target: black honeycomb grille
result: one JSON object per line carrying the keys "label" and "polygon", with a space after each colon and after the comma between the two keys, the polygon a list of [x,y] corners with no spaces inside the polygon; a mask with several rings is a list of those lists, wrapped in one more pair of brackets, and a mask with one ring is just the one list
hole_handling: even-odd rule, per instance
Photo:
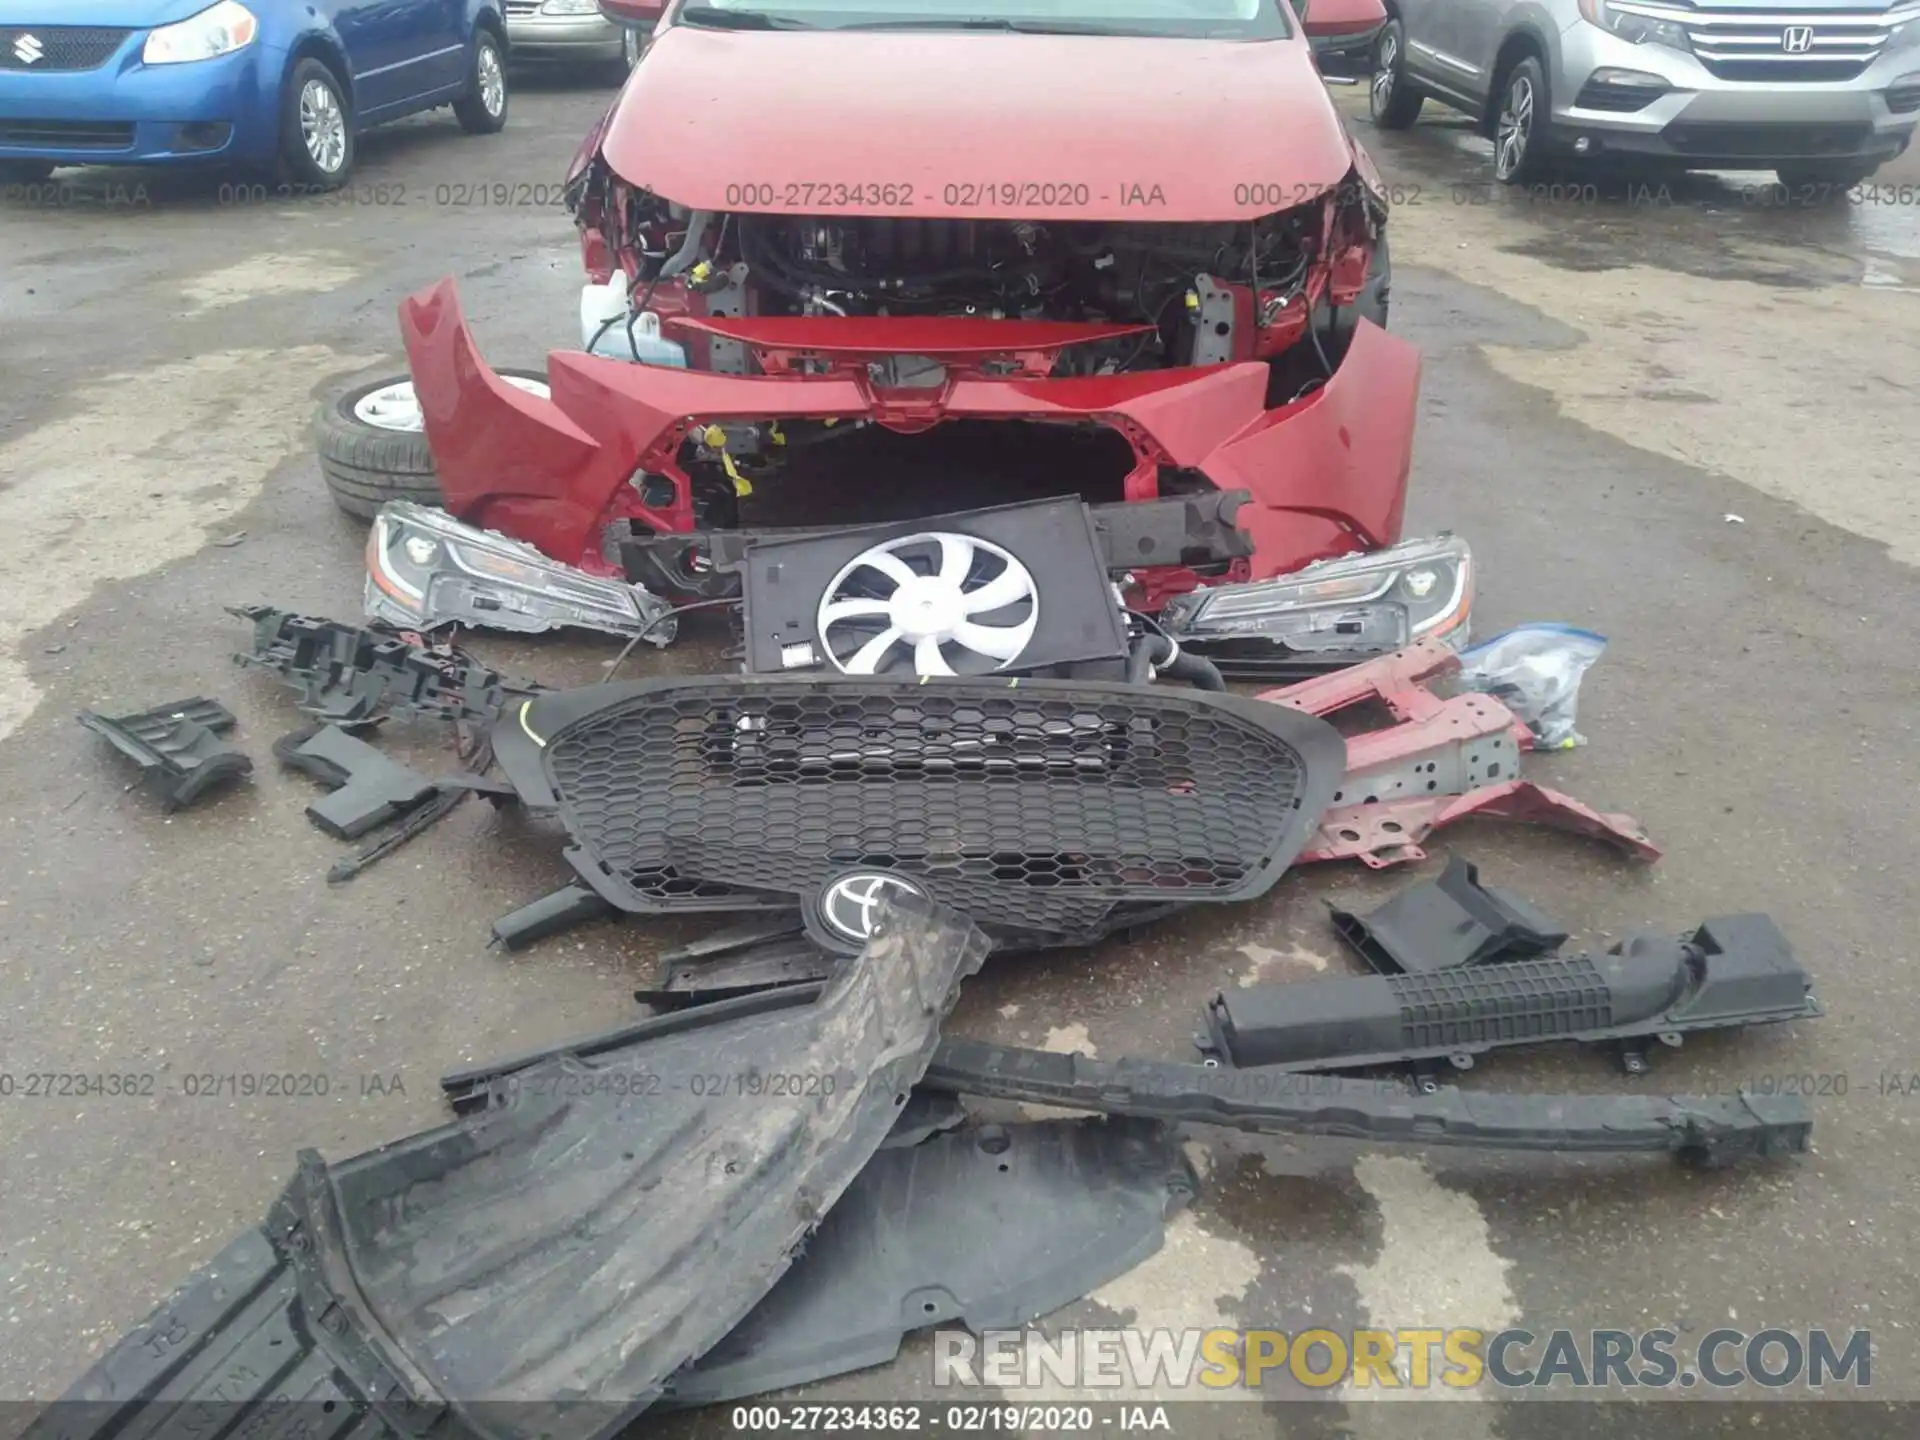
{"label": "black honeycomb grille", "polygon": [[125,41],[131,31],[125,28],[62,26],[28,27],[0,26],[0,70],[27,70],[39,72],[92,70],[106,63]]}
{"label": "black honeycomb grille", "polygon": [[1339,759],[1315,766],[1282,734],[1308,720],[1314,745],[1340,741],[1322,722],[1254,702],[1173,689],[1127,692],[1099,685],[946,681],[928,685],[841,680],[719,680],[662,684],[588,712],[547,738],[545,767],[568,828],[623,904],[638,910],[724,908],[729,897],[806,893],[847,867],[891,869],[920,878],[939,900],[987,922],[1052,931],[1091,930],[1123,903],[1238,899],[1264,890],[1291,859],[1338,777]]}

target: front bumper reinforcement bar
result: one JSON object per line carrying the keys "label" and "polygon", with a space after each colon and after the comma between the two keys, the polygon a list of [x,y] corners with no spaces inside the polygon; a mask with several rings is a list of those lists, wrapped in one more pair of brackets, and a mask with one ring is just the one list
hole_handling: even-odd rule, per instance
{"label": "front bumper reinforcement bar", "polygon": [[1221,1126],[1268,1134],[1311,1134],[1376,1142],[1590,1153],[1675,1152],[1683,1159],[1710,1166],[1805,1151],[1810,1137],[1811,1117],[1800,1097],[1741,1093],[1726,1097],[1480,1094],[1447,1087],[1425,1094],[1399,1081],[1356,1080],[1262,1069],[1243,1070],[1147,1059],[1108,1061],[961,1039],[943,1039],[921,1084],[929,1088],[988,1098]]}
{"label": "front bumper reinforcement bar", "polygon": [[[1134,1058],[1109,1061],[950,1037],[941,1039],[920,1089],[1284,1135],[1311,1134],[1371,1141],[1512,1150],[1602,1153],[1670,1152],[1707,1167],[1806,1150],[1811,1132],[1811,1114],[1801,1097],[1741,1093],[1722,1097],[1475,1093],[1448,1087],[1425,1093],[1408,1083]],[[749,1013],[809,1004],[824,987],[817,982],[720,1002],[699,1010],[643,1020],[619,1029],[443,1077],[441,1087],[456,1110],[466,1112],[486,1104],[492,1087],[505,1077],[563,1055],[585,1060],[689,1023],[692,1016]]]}

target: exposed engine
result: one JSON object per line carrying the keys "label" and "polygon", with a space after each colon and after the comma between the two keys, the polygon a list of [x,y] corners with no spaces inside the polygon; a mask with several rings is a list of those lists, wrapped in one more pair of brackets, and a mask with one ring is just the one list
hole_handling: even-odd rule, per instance
{"label": "exposed engine", "polygon": [[[1087,323],[1136,328],[1046,349],[1051,378],[1093,377],[1250,361],[1266,362],[1268,408],[1302,398],[1333,376],[1360,315],[1385,324],[1385,267],[1374,273],[1386,210],[1357,179],[1255,220],[1174,223],[691,211],[629,184],[598,159],[576,176],[569,196],[591,281],[581,303],[584,348],[600,355],[724,374],[825,374],[855,366],[894,411],[875,419],[771,422],[738,419],[702,425],[686,437],[672,468],[690,478],[692,511],[700,529],[739,524],[738,497],[815,445],[841,442],[876,423],[895,428],[929,423],[911,395],[937,392],[952,376],[950,362],[938,354],[812,355],[803,347],[771,354],[721,329],[676,325],[676,319],[925,317]],[[1147,461],[1128,443],[1103,453],[1096,489],[1121,485]],[[1012,352],[980,356],[983,375],[1020,373],[1030,357]],[[647,505],[670,502],[675,476],[654,473],[639,484]],[[1155,482],[1177,486],[1189,480],[1175,473]]]}
{"label": "exposed engine", "polygon": [[1309,291],[1317,268],[1327,286],[1333,261],[1356,246],[1370,246],[1380,217],[1358,186],[1348,186],[1253,222],[1155,223],[688,212],[628,186],[602,169],[575,197],[576,218],[655,310],[735,315],[958,316],[1151,324],[1153,332],[1063,353],[1056,374],[1102,374],[1272,356],[1303,338],[1303,323],[1273,325]]}
{"label": "exposed engine", "polygon": [[1153,323],[1158,333],[1077,357],[1086,373],[1204,362],[1210,357],[1193,353],[1197,325],[1189,312],[1197,276],[1258,276],[1264,292],[1293,293],[1306,280],[1308,243],[1300,217],[1280,217],[1256,226],[1068,223],[956,219],[735,216],[740,253],[759,292],[761,313],[874,315],[899,314]]}

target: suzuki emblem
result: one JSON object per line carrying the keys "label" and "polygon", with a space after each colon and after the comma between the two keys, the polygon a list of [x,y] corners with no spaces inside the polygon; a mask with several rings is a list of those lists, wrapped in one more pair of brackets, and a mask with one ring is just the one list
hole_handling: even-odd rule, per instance
{"label": "suzuki emblem", "polygon": [[44,57],[45,49],[41,41],[34,34],[25,34],[15,41],[13,49],[15,55],[23,63],[29,65],[35,64]]}
{"label": "suzuki emblem", "polygon": [[1814,30],[1808,26],[1797,25],[1786,27],[1783,31],[1781,45],[1783,52],[1790,54],[1800,54],[1808,52],[1813,46]]}
{"label": "suzuki emblem", "polygon": [[824,892],[819,903],[819,916],[827,927],[849,941],[864,942],[872,937],[878,904],[890,893],[899,893],[922,899],[927,898],[926,892],[905,877],[883,872],[854,872],[835,880]]}

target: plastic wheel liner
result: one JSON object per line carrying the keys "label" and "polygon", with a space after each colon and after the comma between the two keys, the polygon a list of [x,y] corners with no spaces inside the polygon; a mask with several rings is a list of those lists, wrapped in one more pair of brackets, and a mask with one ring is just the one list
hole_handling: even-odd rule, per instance
{"label": "plastic wheel liner", "polygon": [[77,1437],[154,1429],[214,1434],[266,1423],[276,1402],[313,1401],[283,1422],[343,1434],[359,1419],[406,1433],[578,1440],[614,1433],[659,1397],[664,1381],[727,1335],[780,1279],[802,1243],[882,1145],[929,1061],[961,978],[976,969],[988,946],[978,931],[951,913],[906,902],[884,912],[872,943],[809,1004],[729,1010],[721,1020],[686,1019],[622,1053],[546,1060],[495,1083],[485,1108],[457,1122],[330,1166],[310,1151],[262,1230],[244,1236],[81,1379],[57,1405],[28,1433]]}
{"label": "plastic wheel liner", "polygon": [[642,681],[547,695],[508,709],[493,732],[498,762],[527,804],[558,810],[575,844],[567,856],[587,884],[618,909],[634,912],[791,907],[798,896],[814,938],[831,950],[857,948],[858,932],[817,902],[840,884],[894,877],[1027,943],[1052,936],[1098,936],[1172,904],[1248,900],[1265,892],[1293,860],[1340,782],[1346,750],[1338,733],[1318,718],[1233,695],[1055,680],[746,677]]}
{"label": "plastic wheel liner", "polygon": [[757,1394],[893,1361],[906,1333],[959,1319],[976,1333],[1016,1328],[1061,1308],[1130,1270],[1160,1249],[1167,1217],[1195,1194],[1199,1183],[1169,1129],[1154,1122],[1122,1119],[1035,1122],[965,1128],[877,1154],[809,1242],[806,1254],[744,1322],[670,1385],[667,1403],[695,1406]]}

